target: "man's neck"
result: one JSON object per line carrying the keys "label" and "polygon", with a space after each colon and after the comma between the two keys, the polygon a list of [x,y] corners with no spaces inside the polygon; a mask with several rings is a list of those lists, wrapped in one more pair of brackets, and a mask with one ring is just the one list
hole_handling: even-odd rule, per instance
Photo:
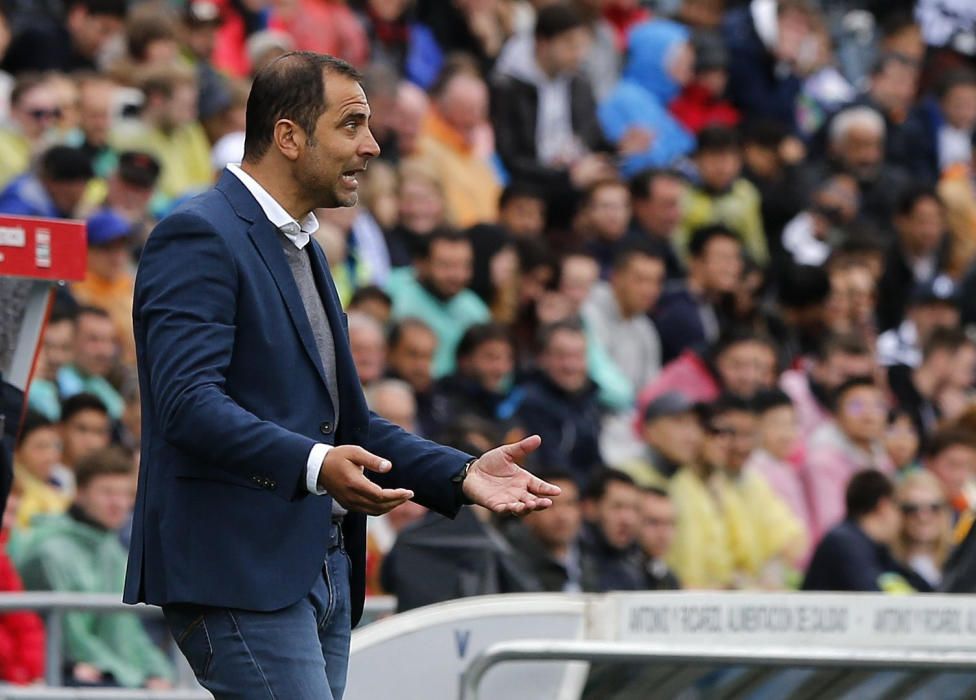
{"label": "man's neck", "polygon": [[629,320],[635,317],[639,314],[639,311],[634,311],[626,307],[622,301],[620,296],[617,290],[611,286],[612,295],[620,316],[623,320]]}
{"label": "man's neck", "polygon": [[296,184],[288,174],[276,171],[280,170],[266,160],[259,163],[242,162],[240,169],[252,178],[291,216],[297,221],[302,221],[314,208],[314,203],[303,196]]}

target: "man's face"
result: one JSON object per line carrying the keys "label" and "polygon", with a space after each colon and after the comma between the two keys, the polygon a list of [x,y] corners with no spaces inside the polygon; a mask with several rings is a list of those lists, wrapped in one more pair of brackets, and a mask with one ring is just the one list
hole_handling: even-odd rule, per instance
{"label": "man's face", "polygon": [[874,442],[882,439],[886,430],[886,421],[888,407],[880,390],[871,386],[860,386],[851,389],[844,394],[840,401],[837,412],[837,422],[845,433],[853,439],[859,442]]}
{"label": "man's face", "polygon": [[401,378],[412,386],[416,392],[422,393],[428,389],[432,381],[432,364],[437,345],[437,338],[432,332],[418,327],[409,327],[401,334],[398,344],[391,349],[388,360],[390,366]]}
{"label": "man's face", "polygon": [[318,121],[313,135],[296,136],[300,146],[293,173],[303,190],[313,195],[317,208],[352,207],[358,202],[358,174],[365,171],[368,161],[379,155],[379,147],[368,126],[370,110],[365,94],[359,83],[345,76],[334,74],[328,77],[326,89],[327,108]]}
{"label": "man's face", "polygon": [[50,476],[53,469],[62,459],[62,442],[60,433],[55,426],[45,426],[32,431],[24,438],[15,453],[15,461],[33,475],[43,480],[47,480]]}
{"label": "man's face", "polygon": [[914,209],[905,216],[896,217],[896,226],[903,242],[909,253],[919,256],[934,254],[942,243],[945,228],[942,208],[937,201],[931,198],[918,199]]}
{"label": "man's face", "polygon": [[591,42],[591,37],[587,29],[580,27],[562,33],[548,40],[542,40],[537,43],[544,69],[553,75],[569,75],[578,72],[590,48]]}
{"label": "man's face", "polygon": [[553,500],[553,505],[547,509],[530,512],[524,516],[524,523],[547,548],[556,549],[571,545],[578,535],[582,518],[578,487],[573,481],[560,479],[553,482],[563,490],[560,496]]}
{"label": "man's face", "polygon": [[115,330],[110,318],[88,313],[83,313],[78,317],[75,342],[75,364],[85,373],[92,376],[106,376],[111,369],[116,355],[116,345]]}
{"label": "man's face", "polygon": [[764,343],[750,340],[733,344],[720,354],[716,360],[716,367],[723,387],[730,392],[742,398],[752,398],[761,388],[769,388],[775,381],[776,358],[771,348]]}
{"label": "man's face", "polygon": [[872,96],[888,113],[902,118],[906,116],[914,101],[917,89],[918,68],[899,61],[888,61],[883,71],[871,79],[870,91]]}
{"label": "man's face", "polygon": [[670,499],[654,492],[643,492],[640,497],[640,510],[641,522],[638,540],[643,552],[649,557],[656,560],[663,560],[668,554],[675,536],[676,516],[675,509]]}
{"label": "man's face", "polygon": [[965,392],[969,391],[972,387],[976,376],[976,347],[971,343],[964,343],[954,354],[946,384],[946,388],[953,388]]}
{"label": "man's face", "polygon": [[57,210],[68,217],[74,216],[88,185],[87,179],[62,181],[44,180],[44,186]]}
{"label": "man's face", "polygon": [[165,100],[165,108],[162,123],[163,129],[170,130],[192,123],[197,120],[198,88],[193,84],[180,84],[175,87],[171,96]]}
{"label": "man's face", "polygon": [[616,298],[625,316],[631,316],[652,310],[660,295],[665,275],[664,262],[658,258],[647,256],[635,256],[630,258],[625,267],[612,273],[611,282]]}
{"label": "man's face", "polygon": [[131,222],[136,223],[147,216],[150,202],[154,192],[153,188],[134,184],[123,180],[117,172],[109,177],[106,204]]}
{"label": "man's face", "polygon": [[765,411],[759,419],[758,428],[763,448],[776,458],[782,460],[787,459],[799,435],[799,427],[793,406],[783,405]]}
{"label": "man's face", "polygon": [[641,495],[639,489],[632,485],[611,480],[604,495],[595,505],[596,523],[611,546],[621,549],[629,547],[636,541],[640,526],[640,501]]}
{"label": "man's face", "polygon": [[712,238],[705,247],[699,259],[692,259],[691,264],[698,274],[707,293],[714,294],[730,293],[735,291],[741,277],[743,265],[742,261],[741,246],[736,240],[723,236]]}
{"label": "man's face", "polygon": [[90,145],[103,146],[107,144],[111,122],[111,111],[114,88],[111,83],[92,82],[84,85],[80,92],[79,109],[80,125],[86,140]]}
{"label": "man's face", "polygon": [[75,324],[71,320],[66,319],[53,323],[49,323],[44,331],[43,342],[45,378],[53,381],[60,367],[73,363],[74,349]]}
{"label": "man's face", "polygon": [[29,141],[35,141],[45,134],[47,130],[54,127],[61,116],[57,93],[50,84],[45,82],[37,85],[23,93],[17,103],[11,105],[11,115]]}
{"label": "man's face", "polygon": [[379,329],[364,325],[351,329],[349,336],[350,349],[361,383],[365,385],[382,377],[385,370],[386,354],[386,344],[382,333]]}
{"label": "man's face", "polygon": [[855,377],[874,376],[877,370],[877,364],[873,356],[869,354],[861,355],[852,354],[841,351],[835,351],[828,356],[821,370],[814,372],[814,378],[828,390],[834,390],[846,381]]}
{"label": "man's face", "polygon": [[682,204],[686,190],[686,186],[683,181],[673,177],[658,177],[653,180],[647,197],[634,200],[634,214],[638,224],[644,230],[654,236],[663,239],[669,239],[681,221],[682,215]]}
{"label": "man's face", "polygon": [[861,126],[856,126],[849,129],[845,137],[835,150],[835,154],[848,172],[861,182],[872,182],[879,173],[882,162],[884,149],[884,138],[882,134],[872,129]]}
{"label": "man's face", "polygon": [[728,412],[716,417],[713,421],[715,428],[727,433],[729,437],[727,460],[725,466],[729,472],[736,475],[740,473],[746,461],[754,449],[757,435],[757,420],[755,415],[749,412],[736,410]]}
{"label": "man's face", "polygon": [[469,142],[473,141],[475,130],[480,126],[485,123],[488,117],[488,89],[484,82],[479,78],[467,75],[459,75],[451,81],[437,105],[442,117],[449,124]]}
{"label": "man's face", "polygon": [[631,215],[629,190],[623,185],[608,185],[600,187],[592,193],[590,201],[587,207],[587,217],[593,230],[599,238],[614,241],[621,239],[626,233]]}
{"label": "man's face", "polygon": [[578,309],[583,305],[593,286],[599,280],[599,266],[593,258],[585,255],[569,255],[563,261],[561,270],[559,291],[569,299],[574,309]]}
{"label": "man's face", "polygon": [[115,40],[124,30],[124,23],[121,18],[107,15],[89,13],[82,4],[78,4],[69,12],[68,27],[71,34],[74,47],[81,55],[89,59],[93,59],[100,53],[103,48]]}
{"label": "man's face", "polygon": [[511,198],[499,212],[499,223],[513,236],[517,238],[536,238],[542,234],[545,226],[545,202],[539,198],[524,196],[517,196]]}
{"label": "man's face", "polygon": [[959,85],[947,92],[942,101],[942,106],[948,124],[958,129],[971,132],[976,126],[976,86],[970,85]]}
{"label": "man's face", "polygon": [[375,396],[375,404],[370,407],[379,415],[394,424],[410,432],[414,432],[416,428],[416,403],[411,393],[397,389],[383,389]]}
{"label": "man's face", "polygon": [[75,414],[67,421],[62,424],[63,458],[66,465],[73,466],[81,459],[95,451],[108,446],[110,439],[110,421],[108,415],[96,410],[82,410]]}
{"label": "man's face", "polygon": [[136,485],[132,475],[105,474],[96,477],[78,491],[75,501],[88,516],[108,530],[117,530],[123,526],[134,505]]}
{"label": "man's face", "polygon": [[399,188],[398,203],[399,223],[413,233],[418,234],[428,234],[444,222],[445,218],[445,204],[443,196],[434,184],[421,179],[403,180]]}
{"label": "man's face", "polygon": [[954,498],[962,494],[966,484],[976,476],[976,449],[960,444],[951,446],[926,461],[926,466],[939,480],[943,485],[949,498]]}
{"label": "man's face", "polygon": [[483,343],[476,348],[469,359],[471,374],[479,383],[482,387],[490,391],[499,391],[507,378],[514,369],[514,354],[511,344],[503,340],[490,340]]}
{"label": "man's face", "polygon": [[418,270],[420,278],[431,286],[442,299],[448,300],[453,298],[467,287],[471,280],[473,272],[473,253],[470,241],[464,240],[438,240],[431,245],[428,258],[420,263]]}
{"label": "man's face", "polygon": [[570,393],[574,393],[584,388],[587,382],[586,351],[586,339],[583,333],[566,330],[560,330],[553,334],[547,347],[540,357],[540,366],[553,382],[565,391]]}
{"label": "man's face", "polygon": [[700,153],[695,159],[703,183],[709,188],[716,191],[725,191],[740,174],[742,166],[742,156],[738,149]]}
{"label": "man's face", "polygon": [[694,461],[700,451],[703,438],[703,432],[698,419],[693,413],[689,412],[672,416],[665,416],[657,418],[644,424],[642,434],[645,442],[663,455],[667,460],[679,465],[686,465]]}
{"label": "man's face", "polygon": [[124,275],[128,268],[129,262],[129,237],[124,237],[102,245],[88,247],[88,269],[98,277],[108,281],[115,281]]}

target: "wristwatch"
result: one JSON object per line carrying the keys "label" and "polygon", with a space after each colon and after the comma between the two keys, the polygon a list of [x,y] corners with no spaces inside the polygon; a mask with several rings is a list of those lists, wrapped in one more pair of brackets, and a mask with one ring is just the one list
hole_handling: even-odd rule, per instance
{"label": "wristwatch", "polygon": [[473,505],[474,501],[470,500],[464,493],[463,488],[463,483],[466,478],[471,467],[478,459],[477,457],[473,457],[466,462],[461,470],[450,479],[455,484],[458,494],[460,502],[464,505]]}

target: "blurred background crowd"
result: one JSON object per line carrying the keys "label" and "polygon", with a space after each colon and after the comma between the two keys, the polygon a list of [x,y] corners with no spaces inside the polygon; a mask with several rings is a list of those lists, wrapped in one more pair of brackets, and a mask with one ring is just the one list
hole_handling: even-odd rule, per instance
{"label": "blurred background crowd", "polygon": [[[905,592],[974,589],[969,532],[976,503],[976,346],[969,325],[976,322],[976,4],[965,0],[372,0],[4,0],[0,19],[0,213],[86,219],[89,248],[87,279],[57,291],[15,455],[16,482],[4,523],[0,588],[120,592],[141,439],[131,316],[133,283],[141,247],[156,222],[241,159],[249,76],[287,50],[308,50],[338,55],[361,69],[382,154],[365,173],[357,208],[318,211],[318,233],[349,317],[348,332],[358,372],[372,410],[408,429],[477,454],[496,444],[537,432],[544,442],[527,467],[563,487],[552,509],[503,522],[472,508],[450,522],[411,503],[370,522],[369,593],[395,593],[400,610],[461,596],[495,592],[750,588]],[[136,618],[79,614],[66,617],[67,676],[75,684],[166,687],[173,671]],[[41,675],[43,628],[32,614],[0,615],[0,679],[29,683]]]}

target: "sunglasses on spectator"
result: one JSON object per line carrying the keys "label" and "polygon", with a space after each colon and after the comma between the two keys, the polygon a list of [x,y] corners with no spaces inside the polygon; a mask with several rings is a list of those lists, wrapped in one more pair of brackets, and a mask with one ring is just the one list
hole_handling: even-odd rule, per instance
{"label": "sunglasses on spectator", "polygon": [[903,514],[907,516],[915,515],[924,512],[931,514],[936,514],[940,512],[946,507],[946,503],[941,502],[917,503],[905,502],[899,506]]}
{"label": "sunglasses on spectator", "polygon": [[62,115],[60,108],[47,109],[39,108],[37,109],[32,109],[27,111],[27,114],[36,121],[41,121],[47,119],[60,119]]}
{"label": "sunglasses on spectator", "polygon": [[887,411],[887,407],[884,401],[871,401],[859,399],[852,399],[844,404],[845,411],[855,416],[864,414],[870,412],[878,413],[879,412],[883,413]]}

